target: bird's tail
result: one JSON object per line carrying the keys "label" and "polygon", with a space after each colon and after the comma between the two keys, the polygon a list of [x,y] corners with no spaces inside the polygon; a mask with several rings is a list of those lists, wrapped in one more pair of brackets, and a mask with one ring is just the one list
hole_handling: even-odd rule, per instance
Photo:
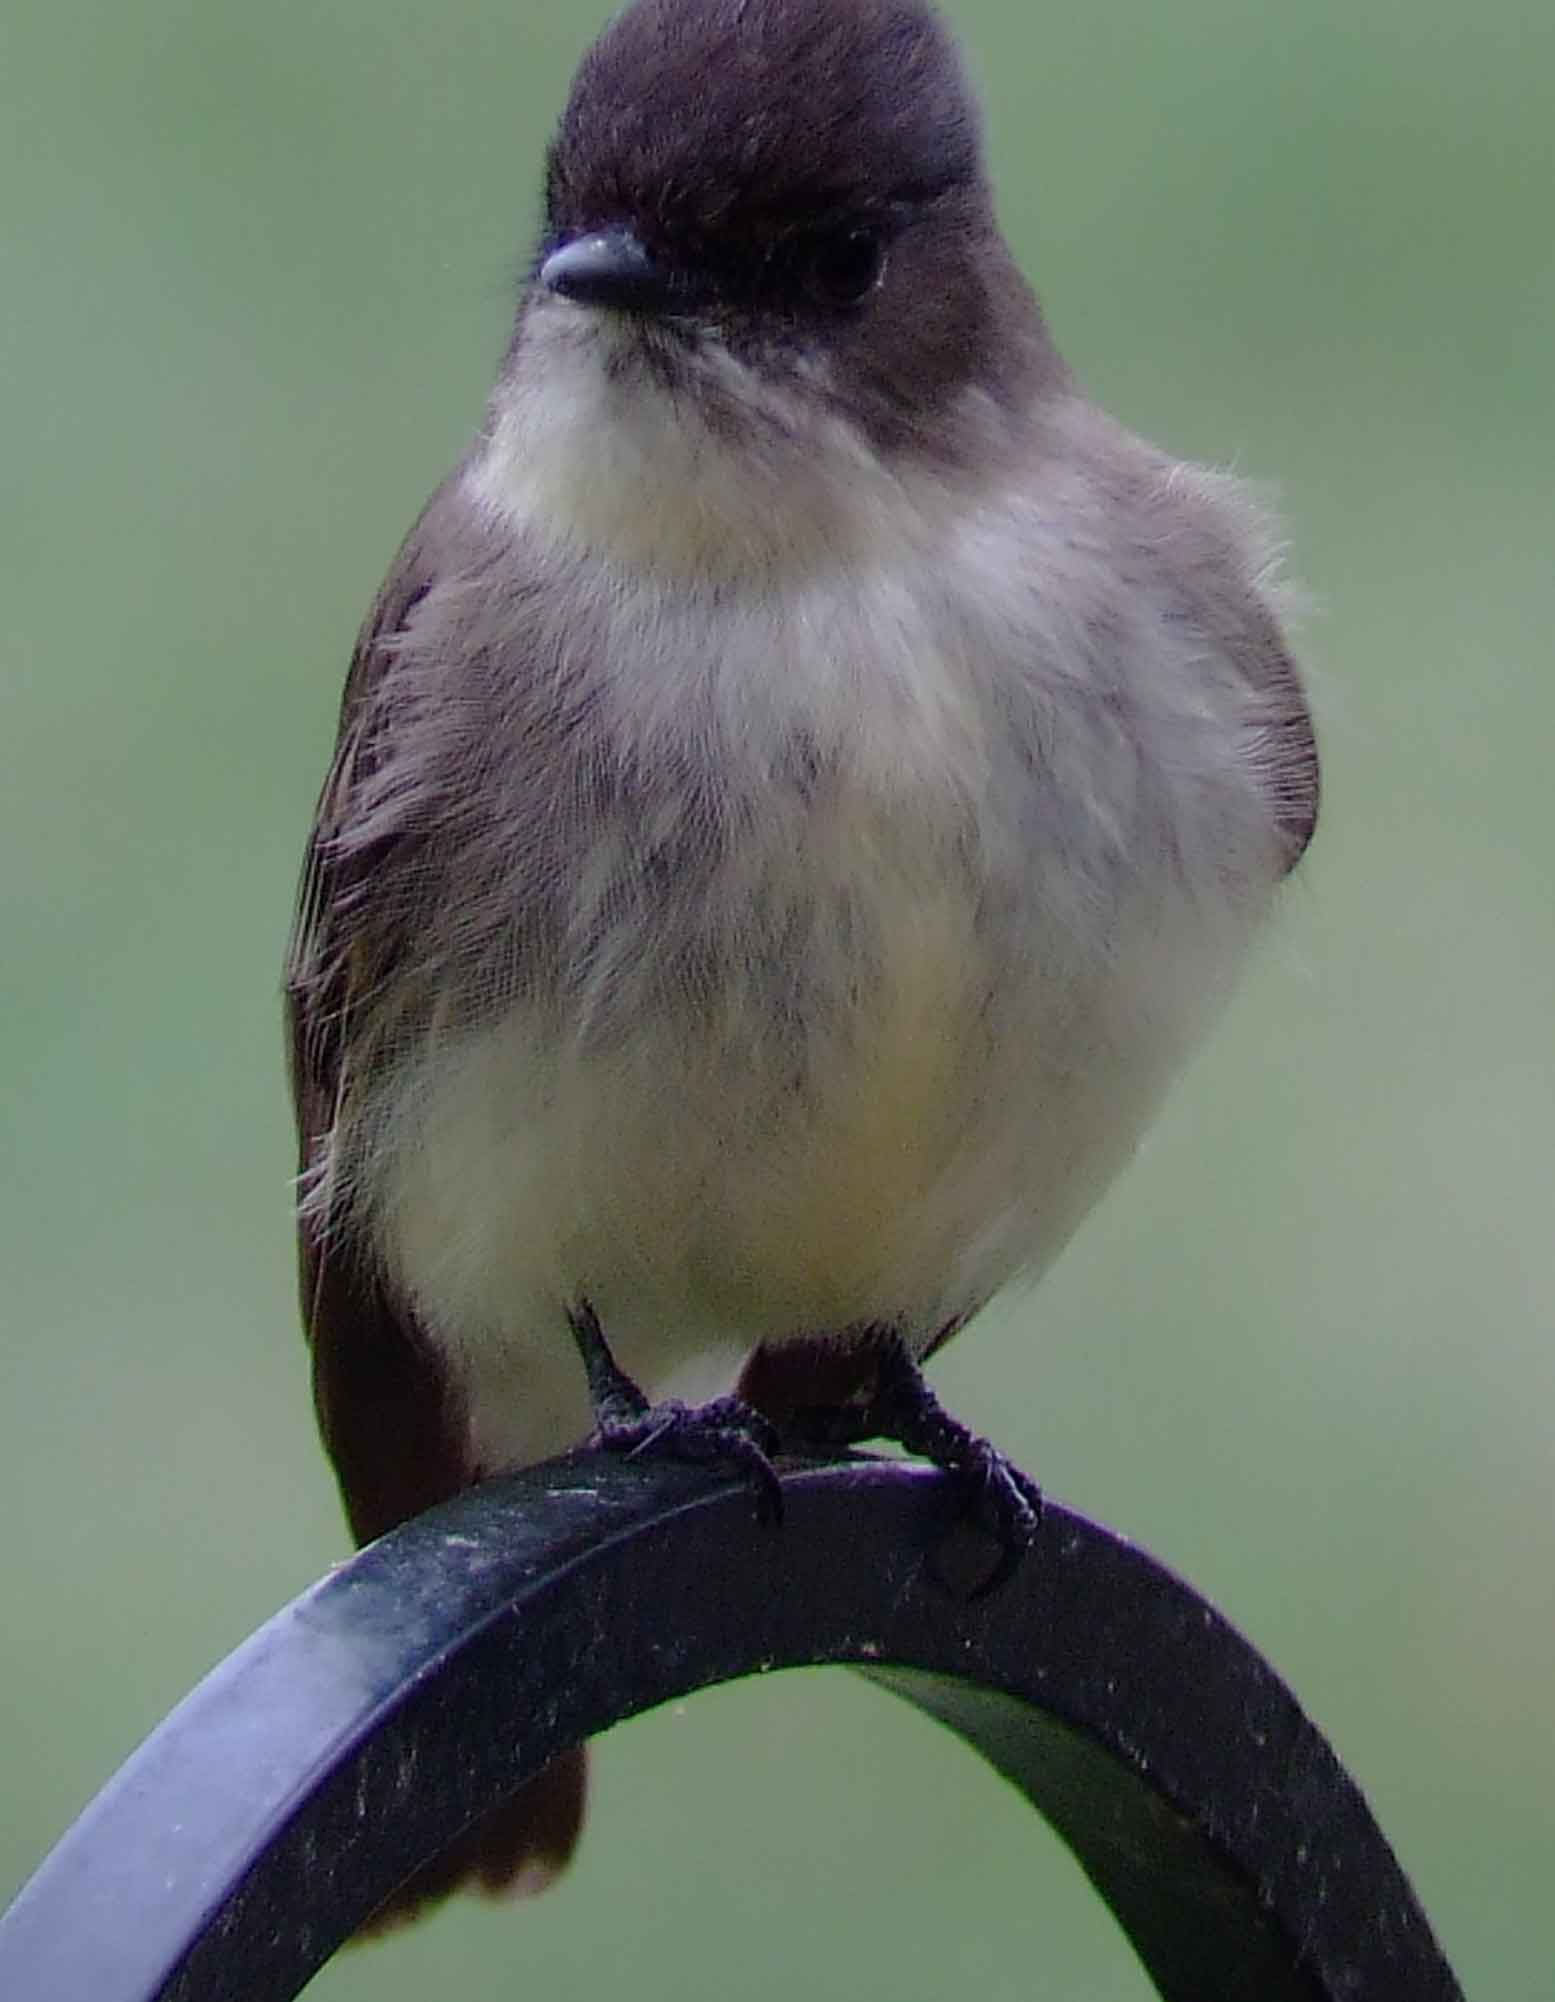
{"label": "bird's tail", "polygon": [[581,1745],[557,1755],[542,1770],[462,1834],[451,1846],[407,1880],[358,1932],[357,1939],[372,1939],[415,1920],[453,1891],[469,1888],[497,1898],[520,1899],[547,1889],[569,1862],[580,1835],[586,1795],[586,1751]]}

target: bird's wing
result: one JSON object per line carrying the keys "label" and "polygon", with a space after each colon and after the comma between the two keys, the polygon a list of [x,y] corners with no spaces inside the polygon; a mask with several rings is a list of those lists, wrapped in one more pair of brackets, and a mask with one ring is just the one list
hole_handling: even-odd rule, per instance
{"label": "bird's wing", "polygon": [[[386,686],[396,639],[407,630],[437,577],[423,516],[399,555],[361,632],[346,683],[337,743],[309,839],[285,977],[286,1015],[303,1200],[298,1223],[302,1314],[311,1349],[316,1410],[353,1533],[363,1543],[469,1486],[477,1477],[456,1387],[406,1302],[398,1297],[346,1205],[328,1199],[329,1150],[343,1091],[361,1085],[348,1068],[359,1060],[352,1029],[407,947],[403,931],[376,910],[375,887],[403,866],[421,833],[407,817],[376,809],[363,831],[359,792],[379,768],[389,710]],[[498,1894],[538,1890],[564,1866],[577,1842],[584,1809],[586,1757],[582,1747],[561,1755],[400,1890],[372,1921],[370,1931],[401,1924],[464,1883]]]}
{"label": "bird's wing", "polygon": [[1315,829],[1320,799],[1320,767],[1312,716],[1298,668],[1273,615],[1261,603],[1232,644],[1234,662],[1261,701],[1253,752],[1259,775],[1272,804],[1283,846],[1285,873],[1290,873],[1305,852]]}
{"label": "bird's wing", "polygon": [[405,630],[432,582],[419,532],[412,531],[359,637],[346,686],[335,753],[319,802],[306,856],[285,982],[292,1087],[298,1127],[300,1179],[307,1198],[298,1208],[302,1316],[312,1352],[315,1398],[322,1435],[334,1465],[352,1530],[362,1543],[459,1490],[473,1479],[458,1404],[438,1357],[390,1286],[349,1211],[326,1188],[330,1147],[343,1092],[361,1087],[353,1029],[370,997],[394,973],[395,927],[374,922],[374,885],[417,832],[385,815],[368,842],[357,837],[353,805],[379,762],[386,709],[379,699],[394,639]]}

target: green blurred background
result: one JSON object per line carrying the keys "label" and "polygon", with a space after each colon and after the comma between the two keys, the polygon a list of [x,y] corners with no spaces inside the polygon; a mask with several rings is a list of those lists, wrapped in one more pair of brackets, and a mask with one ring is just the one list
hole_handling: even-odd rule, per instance
{"label": "green blurred background", "polygon": [[[1251,978],[1132,1172],[1035,1297],[990,1313],[937,1371],[947,1398],[1067,1498],[1152,1546],[1216,1598],[1284,1670],[1366,1788],[1474,1997],[1550,1997],[1549,1872],[1555,1856],[1555,1368],[1552,534],[1555,14],[1546,0],[1175,0],[1050,9],[966,0],[955,9],[985,88],[1005,218],[1075,366],[1121,416],[1179,449],[1277,479],[1316,612],[1307,639],[1328,775],[1323,829]],[[4,610],[3,1346],[0,1351],[0,1895],[18,1883],[99,1783],[195,1677],[346,1548],[315,1438],[293,1305],[277,977],[296,865],[354,627],[402,530],[473,424],[505,329],[547,128],[598,15],[467,0],[24,0],[0,21],[0,549]],[[622,1730],[600,1747],[592,1838],[565,1889],[516,1916],[459,1904],[411,1936],[337,1961],[310,1992],[330,1999],[594,1994],[624,1971],[636,1996],[940,1996],[1141,2002],[1147,1985],[1067,1857],[970,1757],[840,1672],[720,1691]]]}

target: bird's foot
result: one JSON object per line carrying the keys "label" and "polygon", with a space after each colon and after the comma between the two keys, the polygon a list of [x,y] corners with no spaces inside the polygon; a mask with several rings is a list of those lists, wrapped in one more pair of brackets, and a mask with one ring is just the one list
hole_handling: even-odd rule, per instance
{"label": "bird's foot", "polygon": [[799,1413],[793,1428],[794,1438],[815,1445],[846,1445],[872,1438],[887,1438],[952,1475],[963,1490],[970,1517],[996,1541],[1000,1554],[995,1567],[971,1595],[981,1599],[1008,1581],[1036,1538],[1044,1504],[1040,1488],[1002,1453],[944,1408],[898,1335],[884,1337],[873,1394],[860,1404]]}
{"label": "bird's foot", "polygon": [[990,1595],[1008,1581],[1036,1539],[1043,1513],[1043,1498],[1040,1488],[989,1441],[962,1427],[963,1440],[956,1448],[954,1457],[934,1460],[964,1484],[972,1517],[997,1541],[1001,1556],[991,1572],[971,1594],[975,1600]]}
{"label": "bird's foot", "polygon": [[766,1521],[780,1522],[783,1512],[781,1485],[771,1459],[779,1444],[777,1429],[751,1406],[732,1394],[695,1407],[670,1399],[653,1405],[614,1359],[594,1310],[585,1303],[568,1316],[587,1373],[596,1422],[592,1443],[624,1457],[659,1456],[697,1462],[725,1462],[742,1471],[755,1493],[759,1512]]}
{"label": "bird's foot", "polygon": [[735,1396],[724,1396],[695,1407],[673,1399],[646,1406],[632,1418],[601,1418],[593,1439],[604,1449],[631,1458],[656,1455],[697,1462],[726,1462],[744,1473],[756,1495],[759,1512],[765,1520],[775,1523],[783,1518],[782,1488],[771,1458],[778,1446],[778,1433],[761,1414]]}

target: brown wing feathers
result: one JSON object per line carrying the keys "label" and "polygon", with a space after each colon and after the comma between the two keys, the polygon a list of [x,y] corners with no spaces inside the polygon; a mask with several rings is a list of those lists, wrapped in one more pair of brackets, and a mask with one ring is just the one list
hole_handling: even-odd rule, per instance
{"label": "brown wing feathers", "polygon": [[[471,1484],[475,1477],[456,1389],[405,1304],[397,1299],[349,1216],[326,1203],[308,1205],[298,1219],[302,1313],[311,1349],[316,1410],[354,1537],[363,1544]],[[319,1176],[352,1058],[353,1005],[387,972],[381,928],[365,948],[364,910],[386,855],[340,842],[353,812],[353,792],[374,762],[367,724],[386,664],[385,640],[402,630],[428,589],[417,534],[411,536],[362,634],[347,684],[335,760],[323,790],[306,860],[285,989],[302,1187]],[[540,1889],[565,1865],[577,1842],[585,1804],[585,1753],[582,1747],[561,1755],[400,1889],[363,1931],[376,1932],[408,1921],[463,1884],[510,1896]]]}

